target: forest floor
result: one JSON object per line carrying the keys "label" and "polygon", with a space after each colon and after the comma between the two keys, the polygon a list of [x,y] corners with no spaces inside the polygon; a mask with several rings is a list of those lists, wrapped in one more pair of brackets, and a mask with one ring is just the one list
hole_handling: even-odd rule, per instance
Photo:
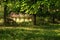
{"label": "forest floor", "polygon": [[[34,27],[31,26],[31,27],[0,27],[0,40],[60,40],[60,26],[57,26],[55,25],[55,26],[49,26],[49,27],[45,26],[44,27],[43,26],[34,26]],[[56,26],[56,27],[55,26]]]}

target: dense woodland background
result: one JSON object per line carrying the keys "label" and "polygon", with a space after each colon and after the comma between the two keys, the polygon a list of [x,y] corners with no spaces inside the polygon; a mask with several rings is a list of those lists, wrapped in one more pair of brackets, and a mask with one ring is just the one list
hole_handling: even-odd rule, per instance
{"label": "dense woodland background", "polygon": [[0,40],[60,40],[60,0],[0,0]]}
{"label": "dense woodland background", "polygon": [[[7,23],[8,19],[11,21],[14,21],[14,20],[9,18],[7,18],[12,11],[13,13],[14,16],[14,13],[19,15],[20,13],[25,14],[33,15],[31,19],[32,21],[33,26],[34,25],[47,24],[60,24],[60,3],[59,5],[60,0],[0,0],[0,19],[3,20],[4,18],[4,25],[5,25],[9,24]],[[14,22],[12,22],[14,23],[10,22],[11,25],[11,23],[15,25]],[[16,23],[17,22],[15,22],[15,23]],[[23,24],[24,24],[24,23],[23,22]],[[30,22],[30,24],[31,24],[31,23]]]}

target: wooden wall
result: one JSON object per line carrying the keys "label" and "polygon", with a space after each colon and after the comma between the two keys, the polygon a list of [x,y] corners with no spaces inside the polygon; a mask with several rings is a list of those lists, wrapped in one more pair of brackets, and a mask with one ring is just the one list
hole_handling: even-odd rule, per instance
{"label": "wooden wall", "polygon": [[9,15],[9,19],[10,18],[15,21],[20,23],[25,22],[31,22],[32,20],[32,15],[19,13],[20,14],[17,14],[13,12],[12,11]]}

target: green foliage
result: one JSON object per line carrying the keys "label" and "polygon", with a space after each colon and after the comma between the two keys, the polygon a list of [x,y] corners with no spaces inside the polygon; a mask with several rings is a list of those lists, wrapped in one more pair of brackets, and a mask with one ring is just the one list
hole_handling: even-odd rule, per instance
{"label": "green foliage", "polygon": [[1,2],[0,0],[1,3],[0,4],[5,5],[9,6],[8,7],[7,9],[8,15],[10,11],[13,11],[18,13],[19,12],[31,14],[38,14],[40,16],[47,17],[51,17],[51,19],[54,15],[55,17],[55,18],[59,19],[60,15],[60,3],[59,5],[60,1],[60,0],[4,0],[6,1],[2,0]]}
{"label": "green foliage", "polygon": [[[46,11],[48,11],[49,8],[51,10],[51,9],[59,9],[60,7],[59,7],[60,5],[59,3],[60,1],[59,0],[14,0],[13,2],[12,0],[5,0],[5,1],[3,1],[3,4],[6,4],[7,3],[7,5],[11,10],[14,10],[14,11],[18,12],[19,10],[20,12],[29,13],[29,14],[37,14],[39,11],[40,8],[42,8],[42,11],[43,13],[46,13]],[[2,2],[2,1],[1,1]],[[51,12],[51,11],[50,12]]]}
{"label": "green foliage", "polygon": [[60,34],[59,32],[57,32],[47,29],[49,30],[45,29],[43,29],[37,28],[39,29],[35,28],[32,28],[28,27],[30,28],[23,27],[20,27],[16,28],[6,28],[0,29],[0,40],[50,40],[54,39],[52,40],[56,39],[59,40],[60,39],[60,35],[57,34]]}

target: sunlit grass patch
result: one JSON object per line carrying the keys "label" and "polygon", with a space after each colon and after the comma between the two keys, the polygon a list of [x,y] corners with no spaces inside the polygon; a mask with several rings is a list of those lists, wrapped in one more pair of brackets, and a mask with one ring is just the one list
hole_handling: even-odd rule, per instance
{"label": "sunlit grass patch", "polygon": [[8,40],[46,40],[44,39],[49,40],[51,40],[54,39],[52,40],[57,39],[59,40],[60,36],[59,29],[52,29],[54,30],[40,28],[27,27],[1,27],[0,30],[0,39],[2,40],[6,39],[6,40],[10,39]]}

